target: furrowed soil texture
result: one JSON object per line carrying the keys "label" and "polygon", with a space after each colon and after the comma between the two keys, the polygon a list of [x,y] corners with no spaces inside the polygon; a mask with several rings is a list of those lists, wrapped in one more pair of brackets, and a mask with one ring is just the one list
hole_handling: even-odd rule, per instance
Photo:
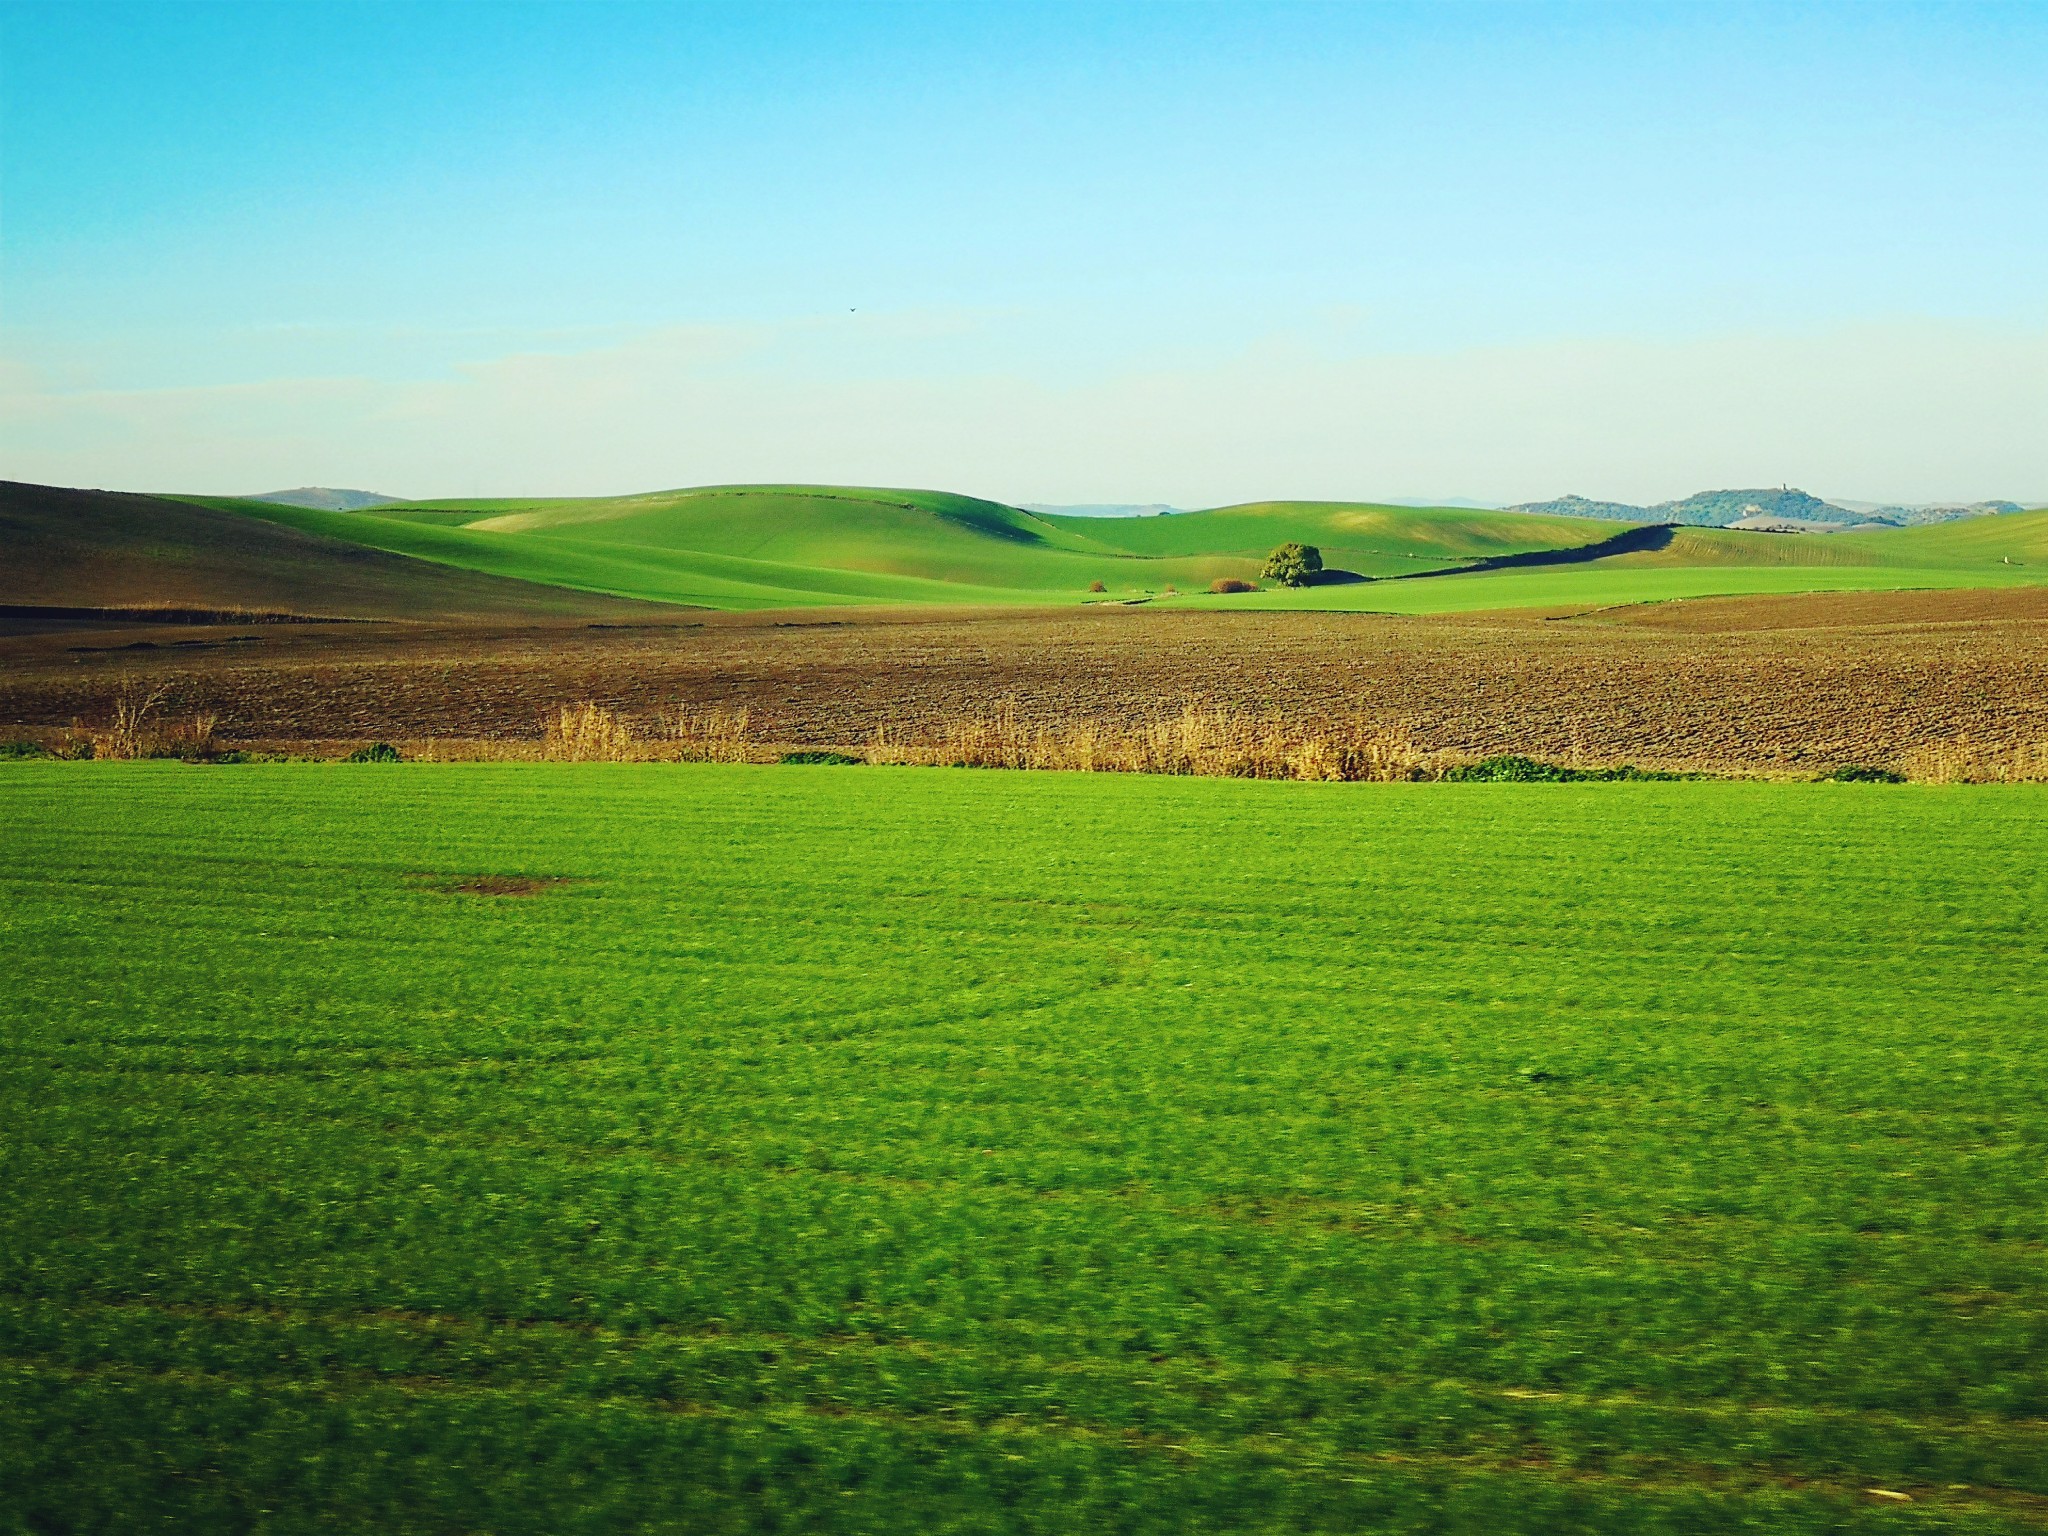
{"label": "furrowed soil texture", "polygon": [[0,930],[11,975],[0,1083],[0,1520],[9,1531],[834,1532],[2024,1532],[2048,1528],[2048,1075],[2042,1021],[2048,791],[1839,785],[1333,786],[851,767],[24,765],[0,767]]}
{"label": "furrowed soil texture", "polygon": [[255,744],[465,738],[535,741],[547,714],[586,699],[643,719],[679,705],[744,710],[762,742],[856,749],[881,729],[911,740],[1005,700],[1028,722],[1140,718],[1190,699],[1302,721],[1365,719],[1431,750],[1650,763],[1712,771],[1813,773],[1842,762],[1891,762],[1937,742],[2017,747],[2048,741],[2048,589],[1996,591],[1803,595],[1642,605],[1607,611],[1421,618],[1363,614],[1177,612],[1150,606],[1056,613],[721,616],[628,626],[435,626],[399,624],[57,628],[0,638],[0,720],[44,731],[103,720],[124,687],[163,688],[167,713],[217,712],[222,737]]}

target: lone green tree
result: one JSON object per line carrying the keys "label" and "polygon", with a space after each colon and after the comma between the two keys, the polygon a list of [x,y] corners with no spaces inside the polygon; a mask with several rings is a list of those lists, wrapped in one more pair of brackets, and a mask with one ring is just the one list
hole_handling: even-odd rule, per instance
{"label": "lone green tree", "polygon": [[1261,573],[1263,578],[1274,580],[1286,587],[1297,587],[1307,584],[1310,578],[1324,568],[1318,547],[1290,541],[1279,546],[1268,557]]}

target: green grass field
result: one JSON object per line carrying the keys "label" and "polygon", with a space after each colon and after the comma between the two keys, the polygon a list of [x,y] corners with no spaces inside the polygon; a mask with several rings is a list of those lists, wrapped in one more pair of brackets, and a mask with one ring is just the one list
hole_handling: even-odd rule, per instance
{"label": "green grass field", "polygon": [[[754,1532],[2027,1532],[2048,1527],[2048,1038],[2042,1034],[2048,792],[1785,784],[1353,786],[872,768],[21,764],[0,768],[0,918],[11,988],[0,1077],[0,1527],[9,1531]],[[565,879],[528,897],[461,894],[479,875]]]}
{"label": "green grass field", "polygon": [[[1679,529],[1668,546],[1535,570],[1497,571],[1418,582],[1388,580],[1445,571],[1500,556],[1583,549],[1624,531],[1618,523],[1463,510],[1297,502],[1263,503],[1140,520],[1042,516],[981,500],[935,492],[780,486],[710,488],[615,498],[430,503],[339,514],[220,499],[206,503],[296,529],[493,575],[627,597],[734,609],[852,603],[1038,604],[1083,600],[1098,580],[1111,598],[1156,597],[1176,587],[1175,602],[1204,606],[1339,608],[1414,613],[1561,604],[1597,605],[1709,594],[2011,585],[2048,579],[2048,512],[1873,534],[1787,535]],[[1354,584],[1211,598],[1206,589],[1218,578],[1255,579],[1267,552],[1288,539],[1317,544],[1328,567],[1373,579]]]}
{"label": "green grass field", "polygon": [[1270,589],[1225,597],[1197,596],[1174,599],[1177,605],[1210,609],[1248,608],[1262,610],[1314,609],[1416,614],[1494,611],[1529,608],[1586,610],[1693,598],[1837,591],[1891,591],[1925,589],[1977,589],[2031,584],[2041,578],[2031,572],[1839,565],[1673,567],[1596,562],[1552,569],[1499,571],[1414,582],[1379,583],[1301,590]]}

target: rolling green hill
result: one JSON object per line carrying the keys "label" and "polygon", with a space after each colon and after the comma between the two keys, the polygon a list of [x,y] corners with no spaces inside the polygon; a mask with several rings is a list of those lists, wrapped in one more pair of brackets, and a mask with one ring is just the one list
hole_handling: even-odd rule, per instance
{"label": "rolling green hill", "polygon": [[413,559],[360,537],[349,514],[294,514],[256,522],[225,509],[181,499],[0,482],[0,605],[38,609],[142,610],[187,618],[204,613],[246,613],[305,617],[398,618],[614,617],[650,611],[603,595],[593,583],[562,583],[537,568],[518,581]]}
{"label": "rolling green hill", "polygon": [[1670,528],[1662,546],[1574,561],[1568,551],[1554,562],[1391,583],[1379,582],[1296,591],[1272,590],[1223,598],[1189,598],[1191,603],[1269,608],[1333,608],[1414,614],[1525,608],[1591,608],[1699,597],[1834,591],[1972,588],[2038,584],[2048,581],[2048,510],[1914,528],[1850,534],[1776,534],[1689,527]]}
{"label": "rolling green hill", "polygon": [[1198,554],[1233,555],[1256,568],[1276,545],[1291,540],[1314,544],[1321,550],[1326,566],[1372,577],[1401,576],[1507,554],[1594,544],[1621,531],[1625,524],[1587,520],[1560,520],[1503,512],[1343,503],[1266,502],[1145,519],[1100,520],[1062,517],[1044,519],[1080,533],[1083,529],[1101,545],[1129,555],[1157,558]]}
{"label": "rolling green hill", "polygon": [[1975,518],[1882,532],[1838,536],[1885,558],[1927,566],[1952,566],[1959,569],[1981,569],[1997,566],[2009,571],[2034,570],[2031,580],[2048,580],[2048,508],[2033,511]]}
{"label": "rolling green hill", "polygon": [[1317,543],[1331,568],[1376,578],[1452,569],[1478,559],[1600,541],[1620,526],[1486,512],[1318,503],[1267,503],[1148,519],[1107,520],[1035,514],[984,500],[935,492],[826,487],[752,486],[683,490],[614,498],[430,502],[337,513],[226,498],[203,498],[206,505],[308,532],[477,571],[659,601],[745,608],[864,602],[984,604],[1076,600],[1098,582],[1117,597],[1203,589],[1219,578],[1252,579],[1274,545],[1292,538]]}
{"label": "rolling green hill", "polygon": [[[1508,512],[1316,502],[1267,502],[1140,519],[1103,519],[1035,513],[978,498],[933,491],[766,485],[682,489],[622,497],[439,501],[332,512],[220,497],[187,500],[314,536],[502,578],[666,603],[741,610],[845,604],[1038,604],[1085,601],[1096,582],[1107,600],[1158,598],[1208,605],[1425,612],[1534,606],[1603,605],[1689,596],[1821,590],[2008,585],[2048,580],[2048,512],[2004,515],[1918,528],[1842,534],[1780,534],[1688,527],[1666,529]],[[1268,551],[1288,539],[1320,546],[1330,578],[1312,589],[1209,596],[1212,581],[1254,579]]]}

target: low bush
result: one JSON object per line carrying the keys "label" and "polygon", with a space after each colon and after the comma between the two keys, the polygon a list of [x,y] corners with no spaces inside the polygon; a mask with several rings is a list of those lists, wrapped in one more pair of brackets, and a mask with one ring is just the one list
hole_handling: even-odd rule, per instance
{"label": "low bush", "polygon": [[[391,763],[403,761],[402,753],[390,743],[380,741],[359,748],[349,754],[343,761],[350,763]],[[231,754],[237,760],[246,761],[246,754]]]}
{"label": "low bush", "polygon": [[167,689],[159,688],[145,694],[133,685],[124,685],[111,705],[106,726],[86,729],[82,735],[67,743],[66,756],[112,760],[166,759],[210,760],[219,752],[214,735],[217,716],[202,712],[177,721],[163,719],[161,708]]}
{"label": "low bush", "polygon": [[45,758],[53,755],[48,749],[38,742],[22,739],[0,743],[0,760],[15,760]]}
{"label": "low bush", "polygon": [[108,726],[90,733],[94,758],[117,760],[131,760],[162,755],[154,718],[165,694],[162,688],[146,693],[125,684],[111,706]]}
{"label": "low bush", "polygon": [[1906,775],[1884,767],[1856,764],[1841,765],[1822,776],[1821,782],[1856,783],[1884,783],[1893,784],[1906,782]]}
{"label": "low bush", "polygon": [[1259,590],[1255,583],[1235,578],[1222,578],[1212,582],[1209,588],[1210,593],[1218,595],[1253,592]]}
{"label": "low bush", "polygon": [[1500,755],[1446,769],[1440,776],[1446,782],[1572,782],[1673,781],[1695,776],[1623,765],[1610,767],[1582,768],[1545,762],[1520,755]]}
{"label": "low bush", "polygon": [[778,761],[785,764],[820,765],[858,765],[866,762],[863,758],[832,750],[800,750],[783,753]]}

